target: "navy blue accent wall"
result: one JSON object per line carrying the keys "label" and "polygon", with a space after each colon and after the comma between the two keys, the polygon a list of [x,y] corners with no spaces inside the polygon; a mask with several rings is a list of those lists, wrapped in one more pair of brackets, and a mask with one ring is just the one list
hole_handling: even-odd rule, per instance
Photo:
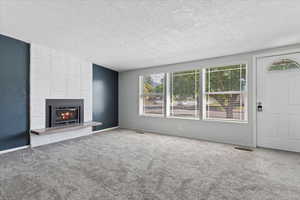
{"label": "navy blue accent wall", "polygon": [[94,132],[95,131],[112,127],[118,126],[118,72],[108,69],[104,67],[93,64],[93,121],[99,121],[103,123],[103,125],[94,128]]}
{"label": "navy blue accent wall", "polygon": [[0,36],[0,150],[4,150],[24,146],[29,144],[29,76],[30,48],[29,44],[1,35]]}

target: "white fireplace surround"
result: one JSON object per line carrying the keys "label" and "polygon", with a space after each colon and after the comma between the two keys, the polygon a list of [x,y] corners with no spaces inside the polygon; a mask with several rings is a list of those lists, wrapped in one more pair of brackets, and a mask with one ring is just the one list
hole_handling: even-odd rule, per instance
{"label": "white fireplace surround", "polygon": [[[46,128],[45,115],[45,99],[84,99],[84,121],[92,121],[92,63],[75,57],[64,52],[55,50],[41,45],[31,44],[31,48],[30,55],[31,53],[30,70],[30,123],[31,129]],[[91,128],[86,131],[91,133]]]}

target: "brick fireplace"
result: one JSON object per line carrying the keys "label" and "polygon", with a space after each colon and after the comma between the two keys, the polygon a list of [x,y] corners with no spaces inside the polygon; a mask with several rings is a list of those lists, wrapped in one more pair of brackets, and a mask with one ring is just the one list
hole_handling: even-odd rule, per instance
{"label": "brick fireplace", "polygon": [[[31,87],[30,94],[30,129],[37,129],[46,128],[55,125],[48,122],[47,115],[49,118],[49,111],[46,105],[53,100],[59,100],[58,102],[54,102],[60,110],[57,110],[61,117],[64,115],[63,119],[58,119],[58,125],[67,124],[61,120],[63,120],[75,115],[80,116],[79,121],[92,121],[92,63],[75,57],[66,53],[35,44],[31,44],[31,64],[30,77],[31,81],[30,86]],[[77,115],[76,106],[81,102],[73,102],[78,100],[83,102],[80,106],[80,115]],[[69,121],[69,123],[77,123],[73,121]],[[90,128],[85,132],[91,132]],[[72,100],[71,105],[69,100]],[[72,132],[67,134],[72,135]]]}

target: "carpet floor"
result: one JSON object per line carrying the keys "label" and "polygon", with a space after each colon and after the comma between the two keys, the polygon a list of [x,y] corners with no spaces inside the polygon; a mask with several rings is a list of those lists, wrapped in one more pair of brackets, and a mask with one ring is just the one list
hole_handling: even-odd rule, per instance
{"label": "carpet floor", "polygon": [[252,152],[235,150],[232,145],[228,145],[153,134],[139,134],[133,131],[120,129],[116,130],[31,149],[27,149],[0,155],[0,200],[7,200],[123,200],[269,200],[300,200],[300,154],[281,151],[258,149]]}

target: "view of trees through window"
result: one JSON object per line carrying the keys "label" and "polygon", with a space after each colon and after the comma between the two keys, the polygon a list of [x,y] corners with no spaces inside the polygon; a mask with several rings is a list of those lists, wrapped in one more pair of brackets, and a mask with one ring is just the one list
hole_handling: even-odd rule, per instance
{"label": "view of trees through window", "polygon": [[[247,93],[246,70],[246,64],[241,64],[239,65],[234,65],[208,68],[201,70],[194,70],[168,73],[168,75],[163,73],[150,75],[146,76],[142,76],[142,88],[140,96],[141,100],[141,114],[145,114],[185,118],[194,118],[199,119],[201,115],[203,119],[217,119],[236,120],[243,121],[247,120]],[[168,87],[167,89],[165,85],[166,81]]]}
{"label": "view of trees through window", "polygon": [[171,116],[182,117],[186,117],[199,118],[199,98],[198,100],[199,94],[199,89],[200,71],[198,70],[193,70],[191,71],[177,72],[171,73],[171,107],[170,114]]}
{"label": "view of trees through window", "polygon": [[245,120],[245,104],[246,92],[245,94],[246,86],[246,65],[232,65],[234,66],[219,67],[213,68],[209,68],[205,70],[205,80],[206,90],[205,94],[206,113],[205,118],[210,119],[224,119]]}
{"label": "view of trees through window", "polygon": [[163,74],[155,74],[147,76],[143,76],[143,93],[142,97],[143,101],[143,112],[144,114],[163,115],[164,113],[164,81],[165,75]]}

